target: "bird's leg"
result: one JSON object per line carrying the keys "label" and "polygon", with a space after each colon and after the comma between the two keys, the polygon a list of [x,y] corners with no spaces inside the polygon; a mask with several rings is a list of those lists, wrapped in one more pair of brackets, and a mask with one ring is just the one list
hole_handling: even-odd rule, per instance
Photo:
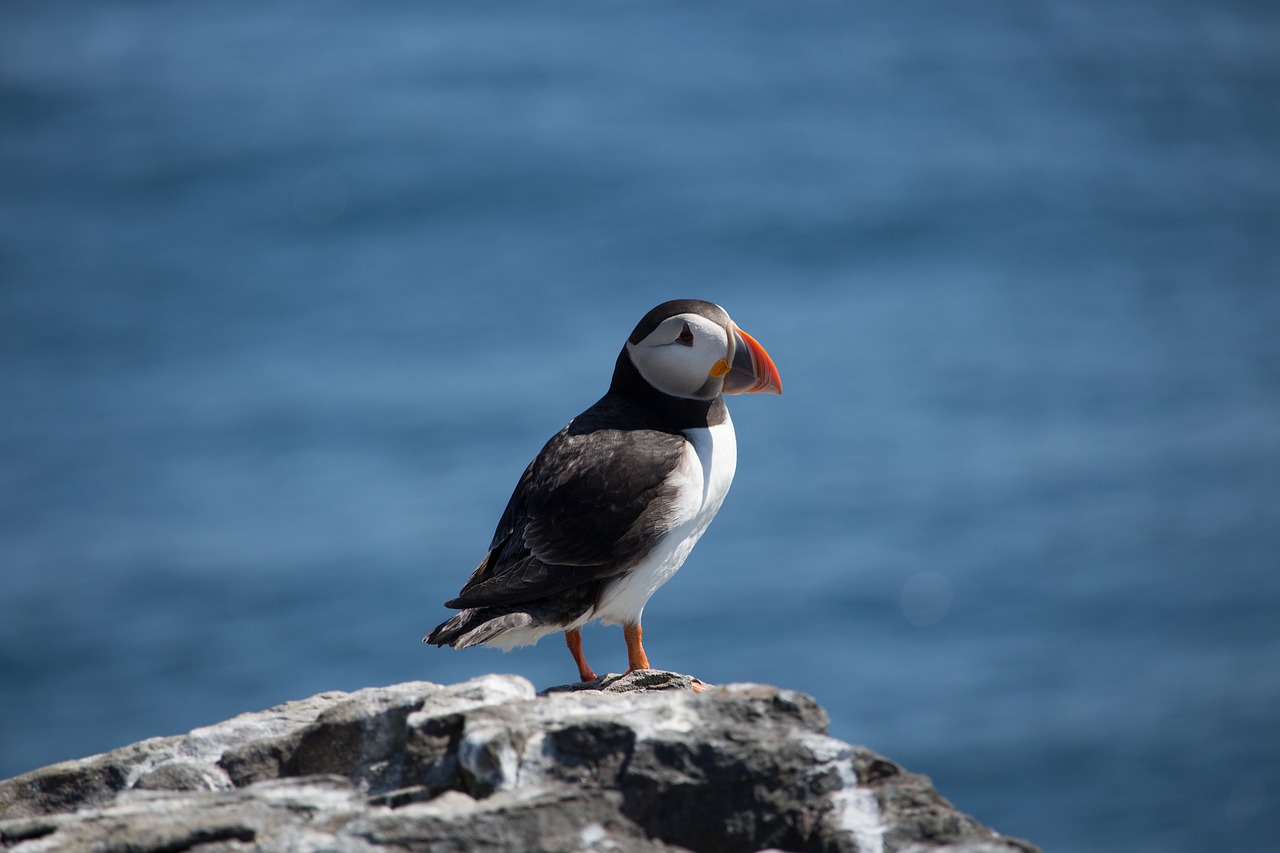
{"label": "bird's leg", "polygon": [[582,649],[582,638],[580,629],[575,628],[565,631],[566,642],[578,668],[581,681],[586,682],[594,681],[597,677],[585,659]]}
{"label": "bird's leg", "polygon": [[624,625],[623,630],[628,652],[629,673],[638,670],[648,670],[650,666],[643,648],[641,639],[642,631],[640,624]]}

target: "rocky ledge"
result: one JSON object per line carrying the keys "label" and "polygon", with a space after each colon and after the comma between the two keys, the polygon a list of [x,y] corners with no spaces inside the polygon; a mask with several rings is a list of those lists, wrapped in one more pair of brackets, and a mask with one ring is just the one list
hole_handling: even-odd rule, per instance
{"label": "rocky ledge", "polygon": [[693,693],[688,676],[645,671],[537,694],[526,679],[490,675],[450,687],[421,682],[314,696],[172,737],[155,738],[94,757],[61,763],[0,782],[0,846],[17,851],[299,851],[670,851],[950,851],[954,853],[1035,852],[1027,842],[1000,836],[956,810],[923,778],[862,747],[826,737],[827,715],[809,696],[772,687],[740,683]]}

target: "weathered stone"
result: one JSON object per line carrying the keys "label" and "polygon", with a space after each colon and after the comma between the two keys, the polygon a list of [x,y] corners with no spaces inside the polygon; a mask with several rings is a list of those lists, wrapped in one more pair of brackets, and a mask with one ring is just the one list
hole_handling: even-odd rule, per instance
{"label": "weathered stone", "polygon": [[639,670],[624,674],[608,673],[588,682],[579,682],[551,687],[544,691],[542,695],[563,692],[589,691],[619,693],[640,692],[651,692],[657,690],[690,690],[699,692],[709,686],[692,676],[657,670]]}
{"label": "weathered stone", "polygon": [[464,853],[477,850],[521,852],[543,850],[565,851],[606,849],[639,853],[659,853],[676,849],[646,837],[643,831],[618,813],[618,793],[599,789],[575,789],[563,786],[536,786],[513,791],[502,791],[480,801],[454,791],[430,802],[411,805],[392,813],[375,814],[348,829],[350,833],[379,846]]}
{"label": "weathered stone", "polygon": [[764,849],[866,852],[939,850],[966,853],[1034,851],[1027,843],[1003,838],[955,810],[928,782],[870,751],[826,736],[827,715],[809,696],[762,685],[730,685],[694,693],[691,678],[670,673],[639,672],[536,694],[525,679],[494,675],[447,687],[423,682],[312,697],[170,738],[160,738],[0,782],[0,843],[23,853],[85,849],[147,851],[339,850],[360,853],[381,850],[489,850],[754,851]]}
{"label": "weathered stone", "polygon": [[73,811],[80,808],[105,805],[113,801],[117,793],[127,785],[129,776],[129,758],[111,753],[77,761],[62,762],[0,783],[0,818],[18,818]]}
{"label": "weathered stone", "polygon": [[862,784],[874,792],[884,815],[887,828],[884,841],[887,848],[905,851],[935,850],[940,847],[958,853],[1004,853],[1011,850],[1034,852],[1036,847],[1021,840],[1003,837],[958,810],[938,793],[927,776],[909,773],[895,763],[864,748],[860,748],[852,764]]}
{"label": "weathered stone", "polygon": [[140,790],[173,791],[191,791],[218,790],[220,779],[210,773],[208,769],[199,765],[180,761],[175,761],[161,764],[139,776],[133,787]]}
{"label": "weathered stone", "polygon": [[47,851],[179,851],[199,847],[203,853],[221,842],[253,843],[262,849],[317,849],[319,845],[301,846],[292,843],[310,836],[323,839],[365,810],[363,800],[348,781],[331,777],[315,777],[304,780],[277,780],[237,791],[204,793],[128,792],[106,808],[53,817],[43,827],[54,827],[36,837],[11,841],[10,821],[0,823],[6,847]]}
{"label": "weathered stone", "polygon": [[0,819],[41,815],[110,804],[122,790],[138,787],[167,790],[229,790],[265,780],[318,773],[335,773],[351,779],[364,791],[390,790],[402,786],[407,716],[437,700],[443,706],[472,707],[516,696],[533,699],[532,685],[513,676],[488,676],[463,685],[447,686],[415,682],[348,693],[329,692],[238,717],[176,737],[155,738],[96,756],[58,764],[0,782]]}
{"label": "weathered stone", "polygon": [[316,713],[313,719],[298,727],[291,727],[277,736],[258,739],[224,751],[218,762],[237,787],[265,779],[322,774],[342,775],[355,781],[366,791],[388,790],[400,787],[406,735],[405,722],[409,714],[421,706],[427,694],[447,689],[423,681],[386,688],[365,690],[352,694],[321,694],[331,700],[329,704],[315,706]]}

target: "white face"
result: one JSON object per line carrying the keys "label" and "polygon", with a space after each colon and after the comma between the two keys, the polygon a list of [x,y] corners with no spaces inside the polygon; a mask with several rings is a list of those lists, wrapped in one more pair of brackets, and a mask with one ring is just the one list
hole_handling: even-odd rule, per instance
{"label": "white face", "polygon": [[725,365],[732,363],[734,345],[727,330],[700,314],[686,313],[668,318],[639,343],[626,345],[633,363],[642,376],[656,389],[673,396],[697,399],[710,399],[722,392]]}

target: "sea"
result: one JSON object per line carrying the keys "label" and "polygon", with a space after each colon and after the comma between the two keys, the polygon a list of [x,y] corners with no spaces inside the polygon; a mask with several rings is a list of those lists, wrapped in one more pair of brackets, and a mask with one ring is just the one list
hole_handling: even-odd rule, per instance
{"label": "sea", "polygon": [[[547,438],[603,394],[623,340],[646,310],[672,297],[715,300],[774,357],[785,393],[733,398],[740,462],[729,500],[680,573],[651,599],[643,623],[651,662],[713,683],[762,682],[813,695],[830,713],[832,736],[866,745],[932,780],[950,801],[982,822],[1056,852],[1272,851],[1280,834],[1280,27],[1280,5],[1249,0],[738,2],[159,2],[7,0],[0,15],[0,778],[330,690],[515,672],[542,689],[575,678],[571,657],[555,637],[516,652],[438,649],[420,643],[483,554],[516,479]],[[626,668],[619,628],[592,626],[584,639],[597,672]]]}

